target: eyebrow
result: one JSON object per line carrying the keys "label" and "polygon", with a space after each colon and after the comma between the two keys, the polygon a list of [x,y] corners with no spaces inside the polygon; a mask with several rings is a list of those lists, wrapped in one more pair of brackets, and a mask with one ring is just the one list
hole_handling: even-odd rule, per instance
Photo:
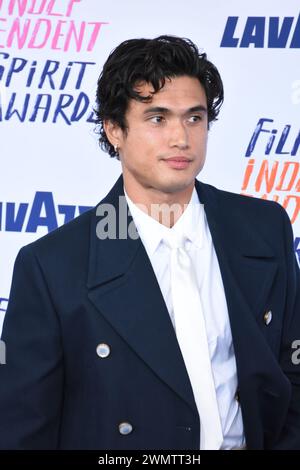
{"label": "eyebrow", "polygon": [[[143,114],[146,115],[155,113],[168,114],[172,114],[172,111],[168,108],[158,106],[156,107],[151,107],[146,109]],[[201,105],[198,105],[187,109],[183,114],[185,115],[197,112],[207,113],[207,109],[205,106]]]}

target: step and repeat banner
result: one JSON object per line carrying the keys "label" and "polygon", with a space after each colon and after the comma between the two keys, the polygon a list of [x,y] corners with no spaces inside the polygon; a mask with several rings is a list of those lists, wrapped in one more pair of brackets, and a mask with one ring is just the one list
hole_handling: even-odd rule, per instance
{"label": "step and repeat banner", "polygon": [[286,208],[293,225],[295,253],[300,260],[300,177],[299,166],[300,144],[300,9],[298,0],[254,0],[250,2],[235,0],[173,0],[168,2],[132,0],[0,0],[0,332],[8,300],[15,257],[20,248],[79,215],[99,202],[120,174],[120,163],[100,150],[95,132],[93,108],[97,79],[109,52],[123,40],[136,37],[153,37],[163,34],[172,34],[191,38],[218,68],[224,81],[225,101],[218,121],[211,126],[206,164],[198,178],[226,190],[277,201]]}

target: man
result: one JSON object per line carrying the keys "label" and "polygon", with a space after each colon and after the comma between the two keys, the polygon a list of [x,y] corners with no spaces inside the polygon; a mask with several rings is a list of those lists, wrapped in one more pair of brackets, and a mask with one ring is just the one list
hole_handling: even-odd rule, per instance
{"label": "man", "polygon": [[190,40],[162,35],[154,40],[142,39],[125,41],[112,52],[99,79],[97,93],[97,112],[101,146],[121,161],[122,175],[99,206],[21,250],[16,260],[12,286],[2,337],[6,344],[6,365],[1,367],[0,413],[0,448],[34,449],[300,449],[300,367],[293,358],[295,340],[300,339],[300,304],[299,271],[294,254],[292,232],[288,216],[278,204],[221,191],[195,179],[204,164],[209,123],[216,118],[223,100],[222,82],[216,69]]}

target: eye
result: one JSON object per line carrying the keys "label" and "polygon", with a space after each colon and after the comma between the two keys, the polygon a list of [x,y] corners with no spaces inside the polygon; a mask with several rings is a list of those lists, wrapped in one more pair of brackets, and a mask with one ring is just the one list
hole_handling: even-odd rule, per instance
{"label": "eye", "polygon": [[157,116],[152,116],[149,120],[154,123],[157,124],[158,124],[164,121],[164,117],[159,115],[155,115]]}
{"label": "eye", "polygon": [[202,116],[198,115],[192,115],[194,116],[190,116],[188,119],[189,122],[194,123],[198,122],[202,120]]}

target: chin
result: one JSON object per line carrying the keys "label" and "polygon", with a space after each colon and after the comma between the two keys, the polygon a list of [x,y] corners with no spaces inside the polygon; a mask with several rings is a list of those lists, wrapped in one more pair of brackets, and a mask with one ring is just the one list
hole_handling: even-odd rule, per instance
{"label": "chin", "polygon": [[192,180],[188,179],[190,180],[183,182],[173,182],[167,185],[162,185],[161,190],[166,193],[176,193],[184,191],[194,184],[194,179]]}

